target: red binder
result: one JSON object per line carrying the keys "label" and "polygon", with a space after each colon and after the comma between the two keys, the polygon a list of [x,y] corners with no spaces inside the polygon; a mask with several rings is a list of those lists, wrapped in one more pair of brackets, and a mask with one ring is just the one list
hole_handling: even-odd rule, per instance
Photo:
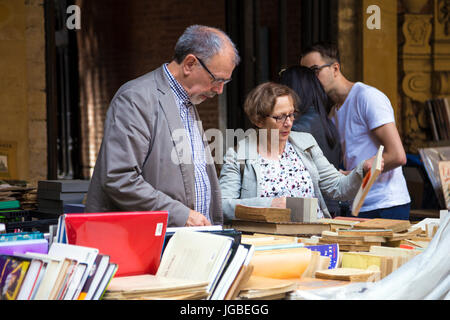
{"label": "red binder", "polygon": [[152,212],[127,212],[93,213],[68,214],[64,215],[68,243],[71,244],[89,247],[98,248],[100,254],[109,255],[111,263],[115,263],[119,266],[116,277],[144,274],[155,274],[160,264],[161,253],[164,241],[168,218],[168,211],[154,211]]}

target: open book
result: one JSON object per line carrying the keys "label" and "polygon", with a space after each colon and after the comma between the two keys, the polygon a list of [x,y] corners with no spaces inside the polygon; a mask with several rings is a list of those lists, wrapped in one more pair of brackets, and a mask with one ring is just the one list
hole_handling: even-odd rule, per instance
{"label": "open book", "polygon": [[231,247],[233,243],[233,239],[229,237],[206,233],[187,230],[183,229],[176,232],[171,238],[164,251],[156,276],[161,277],[198,281],[208,281],[207,292],[211,294],[225,266],[231,252]]}
{"label": "open book", "polygon": [[358,216],[359,212],[370,189],[377,178],[381,172],[381,167],[382,157],[384,146],[381,144],[377,153],[371,169],[369,172],[367,172],[363,179],[363,181],[357,194],[353,202],[352,209],[352,216]]}

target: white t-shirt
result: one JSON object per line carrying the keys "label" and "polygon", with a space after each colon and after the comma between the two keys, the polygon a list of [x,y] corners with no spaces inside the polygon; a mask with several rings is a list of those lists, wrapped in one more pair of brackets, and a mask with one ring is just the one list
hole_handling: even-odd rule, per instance
{"label": "white t-shirt", "polygon": [[[333,120],[339,132],[342,146],[344,153],[344,163],[347,170],[351,170],[357,166],[361,161],[368,159],[374,156],[378,150],[379,144],[371,131],[385,124],[395,122],[393,109],[387,96],[377,89],[357,81],[353,86],[344,103],[335,114]],[[361,212],[407,204],[411,201],[401,166],[387,172],[381,173],[373,185],[368,194],[360,211]]]}

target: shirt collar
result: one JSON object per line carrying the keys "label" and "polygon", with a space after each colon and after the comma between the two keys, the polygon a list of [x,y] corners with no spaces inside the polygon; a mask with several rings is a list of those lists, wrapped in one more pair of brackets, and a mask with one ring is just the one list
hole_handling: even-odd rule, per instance
{"label": "shirt collar", "polygon": [[169,84],[173,92],[176,96],[183,104],[188,105],[190,104],[190,100],[188,95],[186,91],[170,72],[168,68],[167,69],[168,64],[166,62],[163,66],[164,71],[169,81]]}

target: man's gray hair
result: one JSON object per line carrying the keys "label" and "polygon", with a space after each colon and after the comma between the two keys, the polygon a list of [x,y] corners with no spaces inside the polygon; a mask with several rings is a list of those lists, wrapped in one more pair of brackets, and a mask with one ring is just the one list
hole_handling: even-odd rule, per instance
{"label": "man's gray hair", "polygon": [[207,63],[213,56],[217,54],[223,49],[227,41],[230,44],[234,51],[234,62],[236,66],[240,63],[240,58],[237,50],[234,44],[227,34],[221,30],[213,27],[198,25],[193,25],[186,28],[186,29],[178,40],[175,47],[174,60],[179,64],[183,61],[188,54],[193,54]]}

